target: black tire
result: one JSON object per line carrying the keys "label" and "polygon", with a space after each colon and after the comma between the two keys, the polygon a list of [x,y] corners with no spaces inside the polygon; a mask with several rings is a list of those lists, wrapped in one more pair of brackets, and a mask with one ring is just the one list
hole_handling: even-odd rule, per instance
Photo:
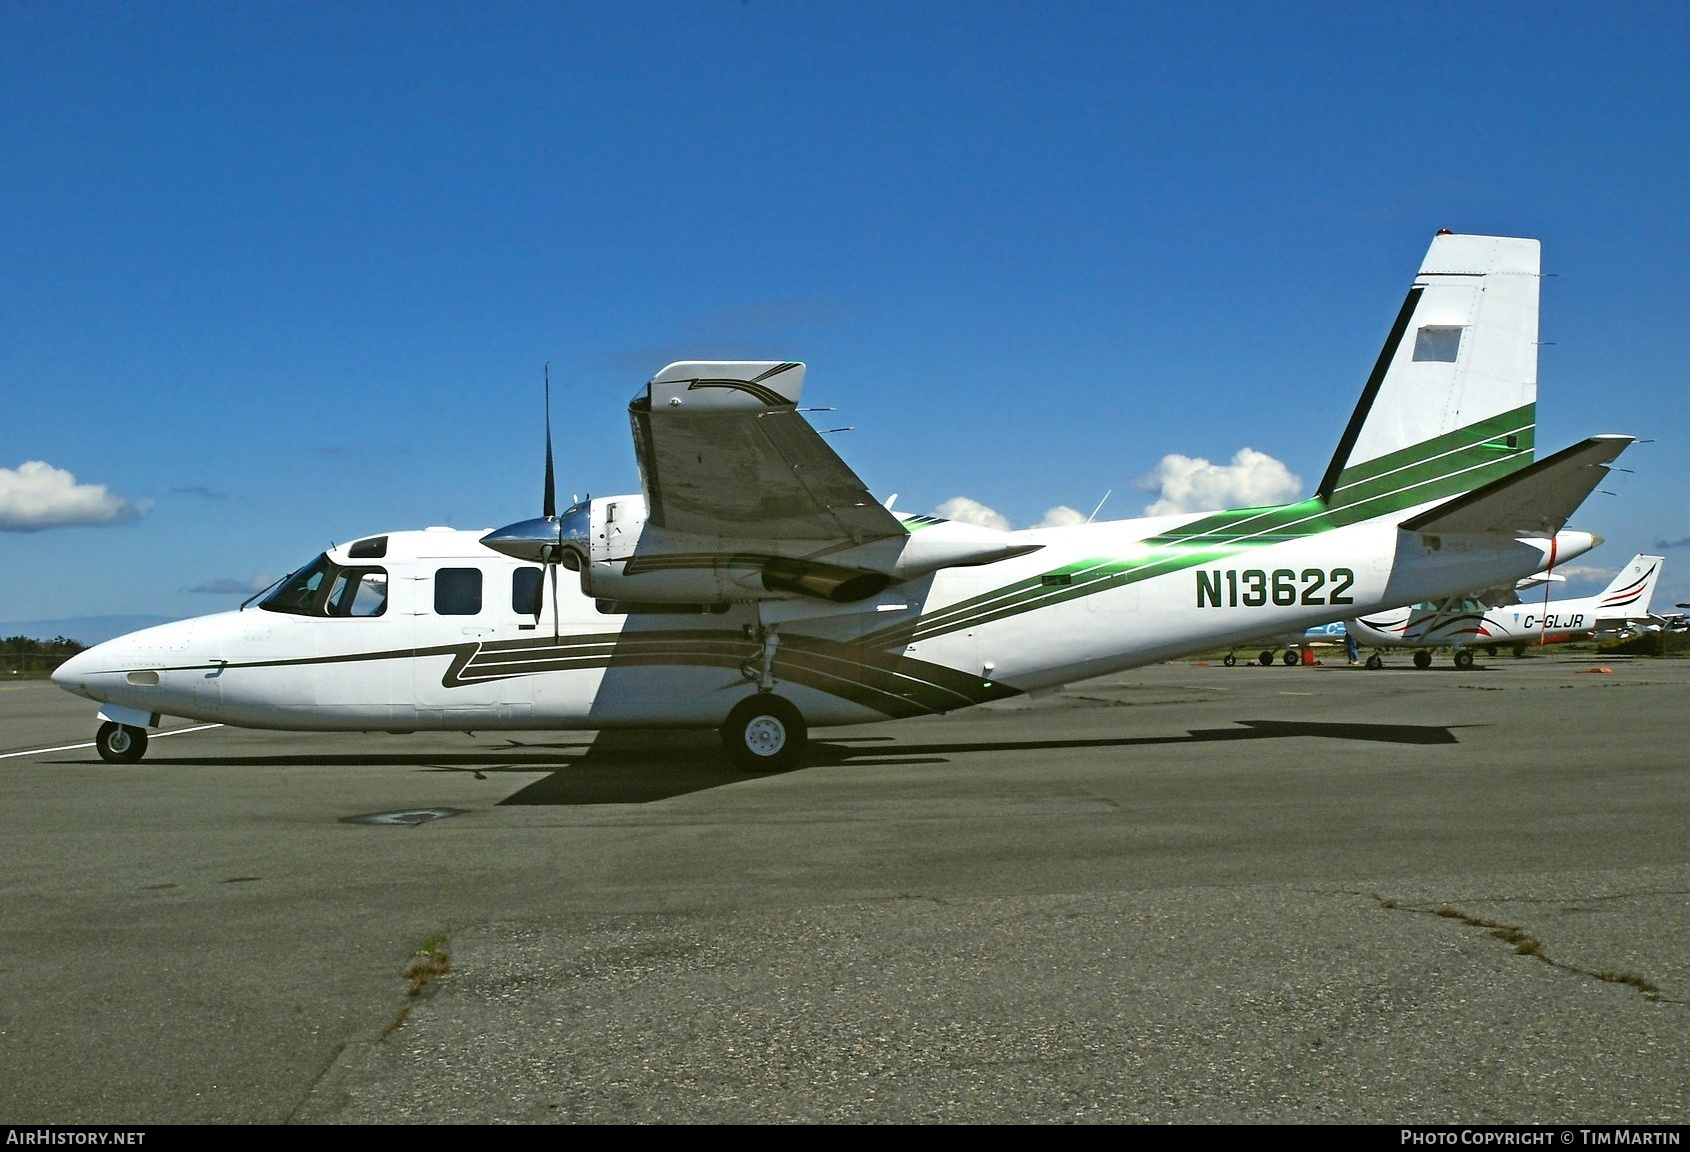
{"label": "black tire", "polygon": [[1413,660],[1414,666],[1418,669],[1424,670],[1430,667],[1432,662],[1432,656],[1430,652],[1426,650],[1419,650],[1414,653]]}
{"label": "black tire", "polygon": [[1288,667],[1297,665],[1300,660],[1300,655],[1298,651],[1294,649],[1289,649],[1284,654],[1282,658],[1283,664]]}
{"label": "black tire", "polygon": [[1263,651],[1258,658],[1259,665],[1265,667],[1270,666],[1273,662],[1273,655],[1272,651]]}
{"label": "black tire", "polygon": [[1498,652],[1498,647],[1495,645],[1485,645],[1485,651],[1488,656],[1493,658],[1497,656]]}
{"label": "black tire", "polygon": [[1526,644],[1517,644],[1513,646],[1513,656],[1517,659],[1523,657],[1527,648]]}
{"label": "black tire", "polygon": [[148,739],[145,729],[122,725],[108,721],[98,729],[95,742],[97,751],[101,758],[108,763],[135,763],[142,759],[146,750]]}
{"label": "black tire", "polygon": [[1228,653],[1223,659],[1222,664],[1227,667],[1233,667],[1236,663],[1236,656],[1232,653]]}
{"label": "black tire", "polygon": [[764,773],[782,771],[797,765],[807,744],[807,727],[798,709],[783,698],[767,693],[758,693],[742,701],[733,708],[719,731],[729,759],[743,771]]}
{"label": "black tire", "polygon": [[1383,666],[1383,658],[1376,653],[1369,656],[1366,661],[1365,667],[1369,670],[1380,670]]}
{"label": "black tire", "polygon": [[1461,648],[1456,650],[1453,656],[1454,665],[1457,669],[1466,670],[1473,668],[1475,659],[1471,649]]}

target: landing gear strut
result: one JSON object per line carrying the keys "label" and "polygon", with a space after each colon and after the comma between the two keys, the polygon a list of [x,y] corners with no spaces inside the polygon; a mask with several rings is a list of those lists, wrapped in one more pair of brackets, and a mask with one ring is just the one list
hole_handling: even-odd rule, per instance
{"label": "landing gear strut", "polygon": [[134,763],[141,760],[146,750],[148,739],[145,729],[122,725],[108,721],[97,730],[95,745],[98,753],[103,760],[109,763]]}

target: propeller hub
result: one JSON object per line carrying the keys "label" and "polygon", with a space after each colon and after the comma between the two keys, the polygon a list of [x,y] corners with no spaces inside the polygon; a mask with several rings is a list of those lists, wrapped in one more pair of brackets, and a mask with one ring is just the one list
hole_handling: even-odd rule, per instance
{"label": "propeller hub", "polygon": [[560,516],[546,516],[518,522],[493,531],[482,537],[481,542],[490,549],[517,560],[547,565],[563,562],[565,551],[574,551],[584,559],[589,553],[591,507],[583,501],[571,507]]}

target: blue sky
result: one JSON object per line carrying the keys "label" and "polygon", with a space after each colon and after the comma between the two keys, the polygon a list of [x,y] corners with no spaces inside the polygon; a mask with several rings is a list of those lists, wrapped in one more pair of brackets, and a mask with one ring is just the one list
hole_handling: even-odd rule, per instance
{"label": "blue sky", "polygon": [[120,614],[192,615],[235,605],[230,588],[298,566],[335,539],[430,524],[488,528],[539,513],[542,367],[551,361],[560,486],[565,494],[638,490],[624,407],[640,383],[673,358],[742,356],[806,361],[806,403],[837,406],[835,444],[875,492],[917,512],[966,496],[1025,526],[1058,505],[1136,515],[1160,493],[1133,487],[1172,453],[1226,463],[1246,447],[1282,463],[1310,491],[1319,479],[1413,272],[1437,228],[1539,237],[1545,252],[1538,444],[1549,451],[1597,431],[1652,436],[1574,522],[1609,538],[1584,564],[1611,572],[1658,541],[1675,542],[1657,604],[1690,599],[1684,399],[1689,8],[1681,5],[823,4],[720,0],[667,4],[46,4],[25,0],[0,9],[0,469],[37,461],[104,490],[121,523],[0,530],[0,621]]}

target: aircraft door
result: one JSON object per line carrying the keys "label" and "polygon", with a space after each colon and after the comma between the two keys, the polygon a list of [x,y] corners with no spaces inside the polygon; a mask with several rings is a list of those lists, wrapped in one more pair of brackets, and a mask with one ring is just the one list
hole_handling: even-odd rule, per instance
{"label": "aircraft door", "polygon": [[364,565],[343,568],[335,573],[323,605],[324,615],[312,617],[302,622],[319,634],[318,650],[328,658],[313,668],[315,700],[318,708],[345,721],[408,727],[413,713],[408,665],[414,624],[404,602],[409,581],[397,580],[384,567]]}
{"label": "aircraft door", "polygon": [[477,658],[486,646],[511,639],[536,641],[550,635],[551,592],[548,585],[544,591],[542,624],[535,626],[533,577],[514,576],[507,566],[448,559],[433,565],[413,582],[417,657],[411,661],[411,684],[419,728],[472,730],[518,722],[532,713],[531,685],[527,677],[478,675]]}

